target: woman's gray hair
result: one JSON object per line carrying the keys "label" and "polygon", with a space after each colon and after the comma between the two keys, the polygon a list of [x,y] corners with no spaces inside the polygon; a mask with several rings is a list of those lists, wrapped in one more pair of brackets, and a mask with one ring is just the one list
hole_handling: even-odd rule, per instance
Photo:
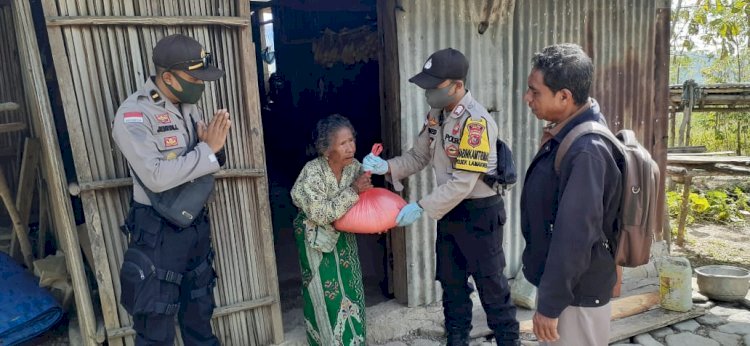
{"label": "woman's gray hair", "polygon": [[348,128],[352,133],[352,135],[356,137],[356,133],[350,121],[345,117],[338,114],[333,114],[318,121],[314,131],[313,138],[315,150],[319,156],[324,156],[326,151],[330,148],[332,138],[335,133],[342,128]]}

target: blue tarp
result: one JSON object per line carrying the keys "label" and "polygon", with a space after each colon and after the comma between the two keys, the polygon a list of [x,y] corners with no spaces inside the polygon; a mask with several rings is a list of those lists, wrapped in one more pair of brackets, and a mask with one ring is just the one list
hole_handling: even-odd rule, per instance
{"label": "blue tarp", "polygon": [[0,345],[5,346],[18,344],[40,335],[55,325],[62,317],[62,309],[54,298],[46,289],[39,287],[37,278],[27,271],[6,254],[0,251]]}

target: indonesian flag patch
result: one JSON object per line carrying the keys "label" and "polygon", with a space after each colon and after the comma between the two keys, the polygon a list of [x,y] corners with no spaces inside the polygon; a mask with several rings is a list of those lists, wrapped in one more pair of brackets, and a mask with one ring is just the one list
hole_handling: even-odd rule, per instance
{"label": "indonesian flag patch", "polygon": [[143,113],[139,112],[125,112],[123,118],[125,123],[143,123]]}

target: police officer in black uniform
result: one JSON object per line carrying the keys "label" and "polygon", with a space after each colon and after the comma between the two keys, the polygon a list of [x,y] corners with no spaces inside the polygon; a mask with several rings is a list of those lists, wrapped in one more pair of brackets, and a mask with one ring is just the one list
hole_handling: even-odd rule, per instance
{"label": "police officer in black uniform", "polygon": [[449,48],[434,52],[426,61],[421,72],[408,80],[424,90],[427,102],[431,108],[413,147],[401,156],[386,161],[374,155],[367,155],[363,161],[363,169],[376,174],[385,174],[397,190],[403,189],[400,180],[420,171],[429,164],[433,165],[437,188],[418,201],[405,205],[396,219],[399,226],[406,226],[418,220],[423,213],[438,221],[436,243],[437,271],[436,276],[443,288],[443,303],[448,345],[468,345],[472,313],[471,289],[467,282],[469,276],[474,277],[489,326],[494,332],[498,345],[518,345],[519,326],[515,316],[515,308],[510,301],[509,283],[503,273],[505,261],[502,245],[503,229],[506,218],[503,199],[497,188],[484,182],[483,176],[497,173],[497,147],[498,127],[485,108],[464,88],[469,66],[467,58],[459,51]]}
{"label": "police officer in black uniform", "polygon": [[223,76],[224,72],[211,64],[211,56],[195,39],[182,35],[171,35],[159,41],[152,52],[157,74],[148,79],[142,88],[125,100],[118,110],[113,123],[112,137],[128,162],[134,179],[133,202],[123,228],[129,238],[129,244],[120,273],[121,287],[121,303],[133,317],[137,345],[173,345],[175,336],[174,320],[177,315],[184,345],[218,345],[219,341],[213,334],[210,322],[214,307],[213,292],[216,276],[213,269],[209,222],[205,209],[188,227],[181,227],[169,222],[153,208],[147,190],[152,194],[167,191],[206,175],[216,173],[223,164],[223,148],[231,124],[227,110],[217,110],[209,125],[203,122],[201,113],[195,104],[201,97],[205,86],[203,81],[214,81]]}

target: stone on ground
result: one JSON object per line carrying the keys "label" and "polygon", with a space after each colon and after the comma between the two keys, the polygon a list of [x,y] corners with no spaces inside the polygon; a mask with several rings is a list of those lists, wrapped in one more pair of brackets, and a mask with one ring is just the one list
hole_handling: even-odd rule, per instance
{"label": "stone on ground", "polygon": [[723,346],[739,346],[741,337],[739,335],[723,333],[718,331],[713,331],[713,330],[709,332],[709,337],[713,340],[719,342]]}
{"label": "stone on ground", "polygon": [[718,342],[704,337],[687,332],[683,332],[683,333],[672,335],[667,336],[666,339],[667,346],[721,346]]}
{"label": "stone on ground", "polygon": [[651,335],[656,338],[663,338],[669,335],[675,334],[674,330],[668,327],[664,327],[666,328],[661,328],[651,332]]}
{"label": "stone on ground", "polygon": [[444,337],[445,335],[445,330],[443,326],[435,324],[432,324],[421,328],[420,329],[418,334],[424,336],[434,338]]}
{"label": "stone on ground", "polygon": [[411,341],[410,345],[413,346],[440,346],[441,344],[440,342],[432,340],[426,339],[417,339],[412,341]]}
{"label": "stone on ground", "polygon": [[728,321],[731,322],[735,322],[750,323],[750,311],[747,311],[735,314],[728,317]]}
{"label": "stone on ground", "polygon": [[649,334],[642,334],[634,337],[634,341],[639,344],[645,346],[664,346],[663,344],[659,342],[655,339]]}
{"label": "stone on ground", "polygon": [[409,345],[401,341],[391,341],[393,342],[389,342],[383,346],[407,346]]}
{"label": "stone on ground", "polygon": [[748,310],[729,307],[720,306],[716,306],[710,310],[710,313],[715,315],[722,316],[729,316],[744,312]]}
{"label": "stone on ground", "polygon": [[674,325],[672,327],[678,331],[689,332],[695,332],[699,327],[700,329],[700,324],[694,320],[686,320],[688,321],[681,322]]}
{"label": "stone on ground", "polygon": [[750,324],[746,323],[738,322],[731,322],[726,324],[725,324],[718,327],[718,330],[722,332],[733,334],[746,335],[750,335]]}
{"label": "stone on ground", "polygon": [[711,327],[715,327],[719,325],[724,324],[727,322],[726,317],[719,316],[711,314],[707,314],[696,318],[696,321],[703,325]]}
{"label": "stone on ground", "polygon": [[692,301],[695,303],[703,303],[708,302],[708,298],[705,296],[696,291],[693,291],[692,294]]}

